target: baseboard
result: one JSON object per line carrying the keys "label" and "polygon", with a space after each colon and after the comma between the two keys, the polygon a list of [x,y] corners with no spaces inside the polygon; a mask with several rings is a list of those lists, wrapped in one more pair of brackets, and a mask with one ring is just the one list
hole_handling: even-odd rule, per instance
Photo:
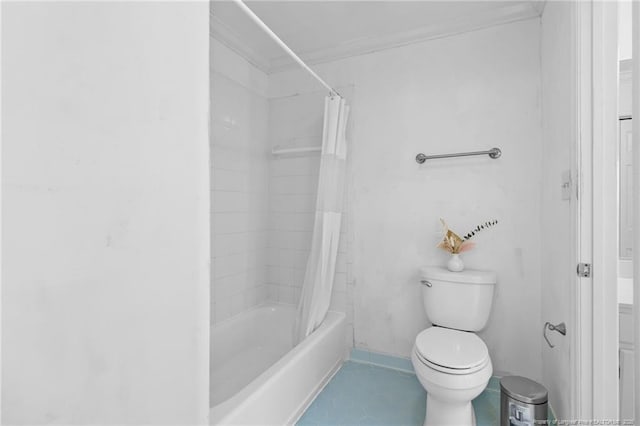
{"label": "baseboard", "polygon": [[352,348],[350,356],[350,361],[374,365],[405,372],[415,374],[413,366],[409,358],[400,357],[378,353],[356,348]]}

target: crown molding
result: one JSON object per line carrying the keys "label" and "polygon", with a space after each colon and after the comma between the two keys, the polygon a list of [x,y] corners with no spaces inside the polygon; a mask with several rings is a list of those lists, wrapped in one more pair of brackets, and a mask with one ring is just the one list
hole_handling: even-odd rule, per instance
{"label": "crown molding", "polygon": [[[364,38],[342,44],[334,47],[297,53],[309,65],[318,64],[403,46],[434,39],[441,38],[503,24],[534,18],[540,16],[539,8],[533,6],[536,2],[507,5],[499,9],[461,18],[453,21],[444,22],[437,25],[385,36]],[[297,66],[295,62],[286,55],[283,55],[270,61],[268,73],[280,72]]]}
{"label": "crown molding", "polygon": [[546,6],[547,0],[532,0],[530,3],[532,8],[541,16],[543,14],[545,6]]}
{"label": "crown molding", "polygon": [[[295,52],[309,65],[318,64],[371,53],[421,42],[478,30],[493,26],[539,17],[544,7],[545,1],[532,1],[524,3],[508,4],[501,8],[441,23],[435,26],[431,26],[385,36],[363,38],[328,48],[314,50],[303,52]],[[228,47],[256,67],[267,74],[298,68],[298,64],[285,54],[271,60],[246,43],[228,26],[215,15],[212,9],[210,15],[210,36]]]}
{"label": "crown molding", "polygon": [[268,59],[243,41],[236,35],[234,31],[230,28],[214,14],[212,10],[210,12],[210,36],[217,40],[232,50],[246,60],[251,64],[267,74],[270,72],[270,63]]}

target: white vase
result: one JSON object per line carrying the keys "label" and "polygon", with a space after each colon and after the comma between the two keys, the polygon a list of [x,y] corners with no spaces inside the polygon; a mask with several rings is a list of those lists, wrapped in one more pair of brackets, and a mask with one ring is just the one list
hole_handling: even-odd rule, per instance
{"label": "white vase", "polygon": [[452,254],[448,262],[447,263],[447,267],[449,271],[456,272],[460,272],[464,270],[464,264],[459,254],[455,253],[453,254]]}

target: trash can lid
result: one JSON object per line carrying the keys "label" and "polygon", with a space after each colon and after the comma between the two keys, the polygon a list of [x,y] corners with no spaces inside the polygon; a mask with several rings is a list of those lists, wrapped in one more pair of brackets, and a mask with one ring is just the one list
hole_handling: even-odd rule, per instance
{"label": "trash can lid", "polygon": [[508,396],[521,402],[532,404],[542,404],[548,402],[548,393],[546,388],[540,384],[527,378],[519,376],[507,376],[500,379],[501,390],[508,395]]}

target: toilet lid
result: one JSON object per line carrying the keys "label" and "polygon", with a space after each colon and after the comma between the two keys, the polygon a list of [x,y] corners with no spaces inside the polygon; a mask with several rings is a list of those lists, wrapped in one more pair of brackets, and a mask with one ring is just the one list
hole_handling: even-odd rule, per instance
{"label": "toilet lid", "polygon": [[489,356],[488,350],[485,344],[478,336],[473,333],[439,327],[431,327],[421,332],[416,338],[415,345],[417,353],[423,358],[429,362],[448,369],[465,370],[480,366],[486,363]]}

